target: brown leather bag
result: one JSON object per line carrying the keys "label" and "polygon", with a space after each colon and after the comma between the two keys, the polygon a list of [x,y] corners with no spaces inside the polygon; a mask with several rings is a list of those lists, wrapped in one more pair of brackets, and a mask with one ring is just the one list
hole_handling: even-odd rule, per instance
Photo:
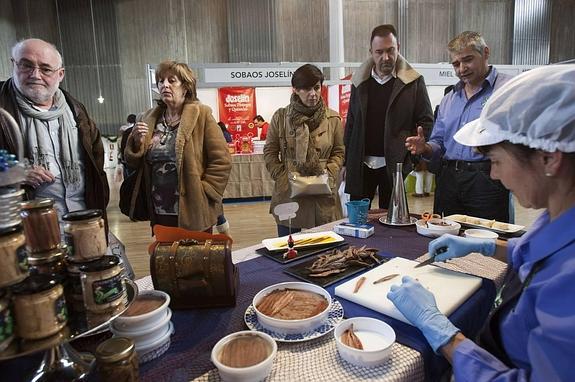
{"label": "brown leather bag", "polygon": [[203,232],[193,232],[179,228],[167,227],[156,225],[153,230],[157,240],[150,247],[150,269],[154,288],[168,293],[171,298],[170,306],[174,309],[205,308],[216,307],[235,306],[239,279],[237,268],[232,262],[231,252],[232,242],[230,238],[224,235],[213,235]]}

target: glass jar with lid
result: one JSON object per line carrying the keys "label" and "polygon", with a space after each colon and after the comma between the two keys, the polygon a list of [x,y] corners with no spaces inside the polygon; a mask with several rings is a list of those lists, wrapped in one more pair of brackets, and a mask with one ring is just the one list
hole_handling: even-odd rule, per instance
{"label": "glass jar with lid", "polygon": [[138,381],[138,370],[139,366],[134,343],[130,338],[122,337],[113,337],[103,342],[97,347],[95,355],[97,363],[97,369],[101,382],[116,382],[120,381],[129,382],[134,382]]}
{"label": "glass jar with lid", "polygon": [[67,251],[66,245],[62,245],[62,246],[47,252],[32,254],[35,256],[29,256],[28,261],[30,274],[44,274],[56,276],[59,280],[64,280],[66,277],[66,271],[65,254]]}
{"label": "glass jar with lid", "polygon": [[102,218],[102,211],[97,209],[92,209],[88,210],[76,211],[63,215],[65,241],[68,246],[68,255],[73,261],[80,262],[85,262],[100,258],[106,253],[107,247],[107,243],[105,235],[104,221]]}
{"label": "glass jar with lid", "polygon": [[68,318],[68,314],[63,292],[63,287],[53,277],[46,275],[32,275],[12,288],[13,295],[13,306],[16,325],[16,334],[20,337],[26,339],[40,339],[48,337],[56,333],[66,326]]}
{"label": "glass jar with lid", "polygon": [[10,343],[14,337],[14,322],[11,311],[10,306],[10,301],[9,294],[6,290],[0,289],[0,352],[4,351],[10,344]]}
{"label": "glass jar with lid", "polygon": [[[66,301],[70,310],[74,312],[84,312],[86,311],[85,307],[82,286],[80,267],[85,265],[89,266],[91,262],[86,262],[82,263],[73,261],[68,255],[66,258],[66,274],[65,293]],[[99,261],[97,259],[92,261]]]}
{"label": "glass jar with lid", "polygon": [[21,223],[10,227],[0,228],[0,288],[15,284],[25,279],[28,275],[28,271],[27,254],[25,244],[26,240]]}
{"label": "glass jar with lid", "polygon": [[122,304],[126,305],[127,301],[127,294],[124,283],[124,276],[117,257],[108,255],[94,261],[90,262],[80,266],[80,274],[82,286],[85,307],[88,312],[97,313],[104,313],[112,311]]}
{"label": "glass jar with lid", "polygon": [[22,220],[26,237],[27,248],[30,253],[34,253],[50,251],[57,248],[61,241],[61,236],[57,213],[52,199],[44,198],[22,202],[20,215]]}

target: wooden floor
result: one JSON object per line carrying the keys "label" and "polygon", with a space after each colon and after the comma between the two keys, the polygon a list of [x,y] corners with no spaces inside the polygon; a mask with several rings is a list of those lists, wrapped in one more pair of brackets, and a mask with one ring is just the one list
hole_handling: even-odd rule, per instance
{"label": "wooden floor", "polygon": [[[134,269],[137,278],[149,275],[149,257],[147,249],[149,244],[153,241],[150,227],[148,222],[132,222],[119,211],[118,204],[118,198],[119,184],[114,182],[109,175],[111,194],[111,199],[107,211],[111,231],[122,241],[126,248],[126,252]],[[229,203],[224,204],[225,215],[230,224],[230,232],[234,241],[233,248],[237,249],[260,243],[262,239],[277,236],[275,222],[269,213],[269,201]],[[515,222],[529,227],[541,211],[525,209],[515,202]],[[433,202],[433,197],[415,198],[408,196],[408,204],[411,213],[421,213],[432,210]]]}

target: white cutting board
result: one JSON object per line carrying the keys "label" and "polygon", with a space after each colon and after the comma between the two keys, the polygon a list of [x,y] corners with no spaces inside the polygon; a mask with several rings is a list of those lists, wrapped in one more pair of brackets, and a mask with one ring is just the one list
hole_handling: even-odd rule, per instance
{"label": "white cutting board", "polygon": [[[439,310],[444,314],[448,316],[465,301],[480,287],[482,282],[480,278],[429,265],[418,268],[413,268],[418,262],[402,258],[396,257],[383,264],[340,285],[335,288],[335,295],[409,324],[407,320],[386,297],[392,284],[401,284],[402,277],[407,275],[417,279],[420,283],[434,294]],[[373,281],[397,272],[400,275],[388,281],[374,285]],[[357,280],[363,276],[367,278],[357,293],[353,293]]]}

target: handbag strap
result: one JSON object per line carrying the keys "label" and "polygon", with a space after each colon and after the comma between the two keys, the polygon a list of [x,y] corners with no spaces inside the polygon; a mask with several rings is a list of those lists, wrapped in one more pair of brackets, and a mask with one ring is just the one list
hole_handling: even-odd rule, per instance
{"label": "handbag strap", "polygon": [[[144,169],[144,166],[140,166],[140,167],[136,176],[134,187],[130,200],[129,218],[133,219],[134,218],[134,214],[136,206],[136,200],[140,191],[141,187],[142,178]],[[147,202],[147,197],[146,199],[146,204]]]}

